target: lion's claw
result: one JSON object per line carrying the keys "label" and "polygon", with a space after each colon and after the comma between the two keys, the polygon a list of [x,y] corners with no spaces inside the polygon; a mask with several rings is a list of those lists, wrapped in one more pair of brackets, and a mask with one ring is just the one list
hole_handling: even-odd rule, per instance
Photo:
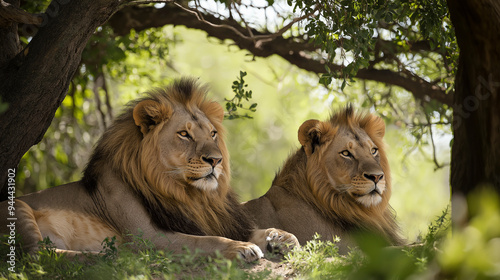
{"label": "lion's claw", "polygon": [[261,258],[264,256],[261,249],[256,245],[250,242],[245,242],[235,241],[224,253],[225,257],[230,259],[239,258],[247,262],[252,262]]}
{"label": "lion's claw", "polygon": [[250,243],[247,247],[241,248],[239,252],[238,252],[240,257],[247,262],[252,262],[261,258],[264,256],[261,250],[257,245],[253,244]]}
{"label": "lion's claw", "polygon": [[266,230],[266,239],[268,247],[274,252],[285,254],[292,250],[295,247],[299,247],[300,245],[297,238],[292,234],[285,231],[273,228],[271,228]]}

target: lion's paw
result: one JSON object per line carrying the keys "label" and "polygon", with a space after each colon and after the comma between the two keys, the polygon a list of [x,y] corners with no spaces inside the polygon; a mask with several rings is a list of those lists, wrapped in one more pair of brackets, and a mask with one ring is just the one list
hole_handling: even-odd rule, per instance
{"label": "lion's paw", "polygon": [[242,259],[247,262],[252,262],[261,258],[264,256],[260,248],[256,245],[250,242],[246,242],[234,241],[234,243],[230,245],[228,249],[226,249],[223,253],[226,258],[233,259],[238,258]]}
{"label": "lion's paw", "polygon": [[278,253],[285,254],[292,250],[294,248],[300,246],[298,239],[292,234],[283,230],[272,228],[266,229],[266,236],[267,246],[269,251]]}

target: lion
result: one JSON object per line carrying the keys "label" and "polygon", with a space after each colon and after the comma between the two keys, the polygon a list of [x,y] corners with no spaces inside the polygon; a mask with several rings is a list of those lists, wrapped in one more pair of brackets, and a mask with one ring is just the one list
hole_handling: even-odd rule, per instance
{"label": "lion", "polygon": [[[263,257],[263,251],[268,247],[277,247],[283,253],[299,244],[292,234],[274,228],[257,229],[238,201],[236,195],[230,188],[230,174],[229,155],[224,140],[224,129],[222,125],[224,110],[219,104],[206,98],[208,87],[200,85],[193,79],[183,78],[165,88],[152,91],[145,97],[130,103],[123,114],[117,117],[98,142],[84,171],[82,180],[20,197],[15,200],[15,209],[7,215],[8,201],[1,202],[1,222],[15,220],[15,230],[21,237],[23,251],[34,252],[39,249],[39,242],[48,237],[60,253],[86,251],[95,253],[101,251],[103,239],[116,236],[119,243],[130,242],[135,234],[151,241],[156,248],[181,253],[186,248],[192,251],[199,249],[206,254],[213,254],[218,250],[224,257],[232,259],[240,257],[249,262]],[[7,227],[2,225],[0,230],[4,231]]]}
{"label": "lion", "polygon": [[302,245],[313,238],[317,232],[323,240],[332,240],[336,237],[340,237],[339,252],[344,255],[350,246],[354,246],[353,234],[357,232],[369,232],[381,235],[389,244],[400,245],[404,243],[392,209],[389,204],[391,193],[391,182],[389,165],[384,146],[383,139],[385,132],[385,125],[383,119],[371,114],[355,113],[351,105],[332,115],[329,121],[309,120],[301,125],[298,131],[298,139],[302,147],[294,154],[289,157],[272,182],[272,187],[261,197],[244,203],[244,207],[260,228],[276,227],[294,234]]}

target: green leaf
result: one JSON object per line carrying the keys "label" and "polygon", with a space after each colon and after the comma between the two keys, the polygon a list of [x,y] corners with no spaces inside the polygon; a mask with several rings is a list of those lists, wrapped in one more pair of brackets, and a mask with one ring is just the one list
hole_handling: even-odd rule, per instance
{"label": "green leaf", "polygon": [[246,72],[240,70],[238,79],[233,82],[231,87],[235,96],[231,100],[225,99],[229,102],[226,105],[226,112],[227,110],[226,119],[245,118],[253,118],[247,114],[241,115],[236,111],[239,109],[248,110],[252,112],[256,112],[256,102],[249,107],[247,109],[245,105],[242,101],[244,100],[249,102],[252,97],[252,90],[245,90],[249,85],[245,83],[244,78],[247,74]]}
{"label": "green leaf", "polygon": [[345,90],[344,89],[346,85],[346,79],[343,79],[342,85],[341,86],[341,90]]}

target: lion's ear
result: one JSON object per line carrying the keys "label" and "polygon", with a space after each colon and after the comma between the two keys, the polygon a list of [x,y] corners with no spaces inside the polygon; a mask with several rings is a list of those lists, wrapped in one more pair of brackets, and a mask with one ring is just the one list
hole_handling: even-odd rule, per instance
{"label": "lion's ear", "polygon": [[310,155],[315,151],[316,146],[323,144],[328,138],[328,135],[330,131],[328,124],[312,119],[313,120],[308,120],[303,123],[300,127],[298,131],[298,137],[299,141],[304,148],[308,157]]}
{"label": "lion's ear", "polygon": [[141,131],[144,135],[150,131],[154,126],[167,119],[170,115],[169,109],[164,105],[155,101],[151,100],[143,100],[137,104],[134,108],[133,113],[133,118],[136,125],[140,127]]}

